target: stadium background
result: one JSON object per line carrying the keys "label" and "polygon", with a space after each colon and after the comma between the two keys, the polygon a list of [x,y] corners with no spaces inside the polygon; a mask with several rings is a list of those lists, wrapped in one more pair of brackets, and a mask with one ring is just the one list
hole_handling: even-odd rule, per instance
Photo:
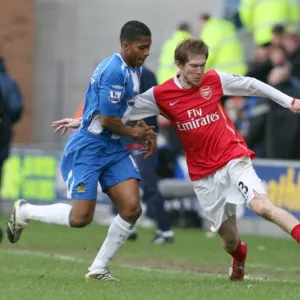
{"label": "stadium background", "polygon": [[[155,229],[138,227],[139,237],[135,242],[128,241],[110,266],[112,273],[121,280],[116,284],[97,282],[86,283],[83,277],[107,233],[108,225],[100,226],[95,222],[84,229],[78,229],[32,222],[17,244],[10,244],[5,238],[0,245],[0,300],[27,300],[103,299],[134,300],[171,299],[250,300],[254,299],[275,300],[299,300],[299,245],[285,234],[281,230],[253,215],[247,208],[239,207],[238,212],[241,237],[248,245],[249,253],[247,261],[245,281],[237,283],[230,282],[226,274],[231,258],[223,251],[218,237],[209,233],[209,224],[204,223],[204,230],[175,228],[175,243],[166,245],[153,245],[149,243]],[[233,7],[238,1],[234,0],[141,0],[0,0],[0,57],[4,57],[9,73],[19,83],[23,95],[24,111],[21,121],[14,126],[14,141],[10,158],[5,164],[2,198],[0,202],[0,227],[4,228],[14,200],[22,197],[40,204],[66,201],[65,187],[59,172],[59,158],[66,139],[54,133],[50,126],[52,120],[72,115],[83,98],[90,75],[99,61],[104,57],[119,50],[118,37],[121,26],[130,19],[137,19],[146,23],[153,31],[153,45],[146,65],[152,70],[156,71],[162,44],[171,36],[179,22],[187,21],[192,25],[195,37],[199,34],[198,14],[208,12],[217,17],[224,16],[225,3]],[[257,159],[254,163],[259,176],[263,179],[272,200],[277,204],[287,208],[299,218],[300,214],[300,161],[288,161]],[[201,214],[189,182],[184,157],[180,155],[177,159],[176,178],[161,181],[160,188],[168,199],[166,206],[185,211],[191,208]],[[108,224],[111,220],[111,208],[107,199],[100,191],[95,217],[96,222]],[[255,47],[249,34],[239,31],[247,59],[253,58]],[[151,225],[143,215],[141,225]],[[269,2],[278,0],[263,0]]]}
{"label": "stadium background", "polygon": [[[0,6],[6,8],[0,10],[0,55],[5,57],[9,71],[19,83],[24,97],[25,112],[21,121],[15,128],[14,145],[12,155],[5,167],[2,196],[4,200],[1,207],[7,212],[16,198],[23,197],[30,200],[49,202],[66,199],[58,168],[60,151],[66,139],[53,133],[50,126],[52,120],[72,115],[78,105],[83,100],[88,80],[98,62],[104,57],[118,50],[118,34],[123,23],[130,19],[138,19],[144,22],[151,28],[153,35],[153,43],[150,56],[147,61],[147,66],[154,71],[156,70],[161,47],[165,40],[170,37],[179,22],[185,20],[189,21],[193,27],[193,32],[196,37],[199,31],[198,16],[200,12],[210,12],[213,16],[221,17],[224,9],[224,1],[220,0],[207,1],[191,0],[175,3],[169,0],[162,1],[128,1],[88,0],[84,1],[72,0],[56,1],[44,0],[34,1],[0,0]],[[263,179],[270,192],[276,196],[275,202],[292,211],[295,215],[299,216],[300,208],[298,197],[300,189],[300,164],[296,162],[258,160],[256,164],[258,173]],[[240,209],[240,227],[243,232],[276,235],[284,235],[281,231],[257,218],[246,209]],[[250,36],[242,32],[241,36],[247,59],[252,57],[254,47]],[[186,175],[186,166],[181,156],[177,161],[182,173]],[[95,219],[103,222],[103,206],[99,206]],[[176,194],[175,185],[169,183],[166,194],[171,190]],[[187,181],[186,192],[190,198],[190,187]],[[186,197],[180,194],[179,201]],[[99,194],[101,203],[103,195]],[[183,175],[181,179],[188,179]]]}

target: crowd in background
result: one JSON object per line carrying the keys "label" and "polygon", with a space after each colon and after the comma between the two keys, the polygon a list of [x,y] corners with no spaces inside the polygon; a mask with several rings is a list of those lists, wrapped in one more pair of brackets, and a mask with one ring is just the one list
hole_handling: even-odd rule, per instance
{"label": "crowd in background", "polygon": [[[225,106],[235,122],[238,129],[251,148],[256,151],[259,157],[282,159],[300,159],[300,145],[298,137],[300,133],[300,117],[291,113],[285,109],[268,99],[261,99],[257,97],[240,98],[232,97],[225,102]],[[245,75],[258,79],[295,98],[300,98],[300,44],[298,36],[293,32],[286,31],[283,25],[275,25],[273,28],[273,37],[269,44],[262,47],[257,47],[254,60],[248,63],[248,71]]]}

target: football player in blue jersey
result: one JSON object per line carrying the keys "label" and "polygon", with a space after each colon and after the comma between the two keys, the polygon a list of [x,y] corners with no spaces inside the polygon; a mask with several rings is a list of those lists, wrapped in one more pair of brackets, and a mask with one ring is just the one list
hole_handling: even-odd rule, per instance
{"label": "football player in blue jersey", "polygon": [[72,205],[60,203],[49,205],[33,205],[22,199],[16,201],[7,228],[8,240],[14,244],[19,240],[21,233],[27,226],[30,220],[81,228],[86,226],[92,221],[96,203],[98,181],[103,191],[107,194],[116,207],[119,213],[115,218],[109,228],[107,236],[93,263],[88,269],[86,279],[115,280],[107,267],[108,264],[127,239],[142,211],[140,203],[138,180],[140,180],[140,175],[133,159],[124,144],[122,136],[134,137],[139,141],[146,144],[146,155],[150,155],[155,147],[156,134],[151,126],[147,126],[143,121],[139,121],[134,127],[126,126],[130,112],[134,104],[135,97],[139,92],[141,68],[149,54],[151,43],[151,30],[144,24],[137,21],[129,21],[122,27],[120,35],[121,51],[101,61],[91,78],[86,94],[82,120],[79,130],[75,131],[69,139],[65,147],[61,160],[61,173],[67,185],[68,196],[72,201]]}

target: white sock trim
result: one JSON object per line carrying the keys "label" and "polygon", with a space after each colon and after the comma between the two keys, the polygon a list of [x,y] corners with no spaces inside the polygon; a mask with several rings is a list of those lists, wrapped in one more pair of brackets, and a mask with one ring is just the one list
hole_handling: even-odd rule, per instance
{"label": "white sock trim", "polygon": [[134,227],[134,224],[130,223],[126,221],[118,214],[115,218],[113,222],[123,230],[127,232],[131,233]]}

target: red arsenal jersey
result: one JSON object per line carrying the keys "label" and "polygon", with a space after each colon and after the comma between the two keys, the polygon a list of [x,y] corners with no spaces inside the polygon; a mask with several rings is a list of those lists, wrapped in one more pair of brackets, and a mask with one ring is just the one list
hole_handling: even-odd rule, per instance
{"label": "red arsenal jersey", "polygon": [[215,172],[227,164],[230,160],[246,156],[253,158],[255,153],[249,150],[244,140],[237,132],[232,122],[225,112],[220,101],[221,97],[225,95],[256,96],[268,97],[286,107],[290,107],[293,99],[290,97],[263,83],[252,78],[218,72],[213,70],[204,74],[200,85],[195,88],[183,89],[181,86],[177,76],[151,89],[137,97],[133,111],[131,113],[130,120],[137,120],[151,115],[160,114],[169,119],[181,141],[186,157],[190,177],[192,181],[198,180]]}

